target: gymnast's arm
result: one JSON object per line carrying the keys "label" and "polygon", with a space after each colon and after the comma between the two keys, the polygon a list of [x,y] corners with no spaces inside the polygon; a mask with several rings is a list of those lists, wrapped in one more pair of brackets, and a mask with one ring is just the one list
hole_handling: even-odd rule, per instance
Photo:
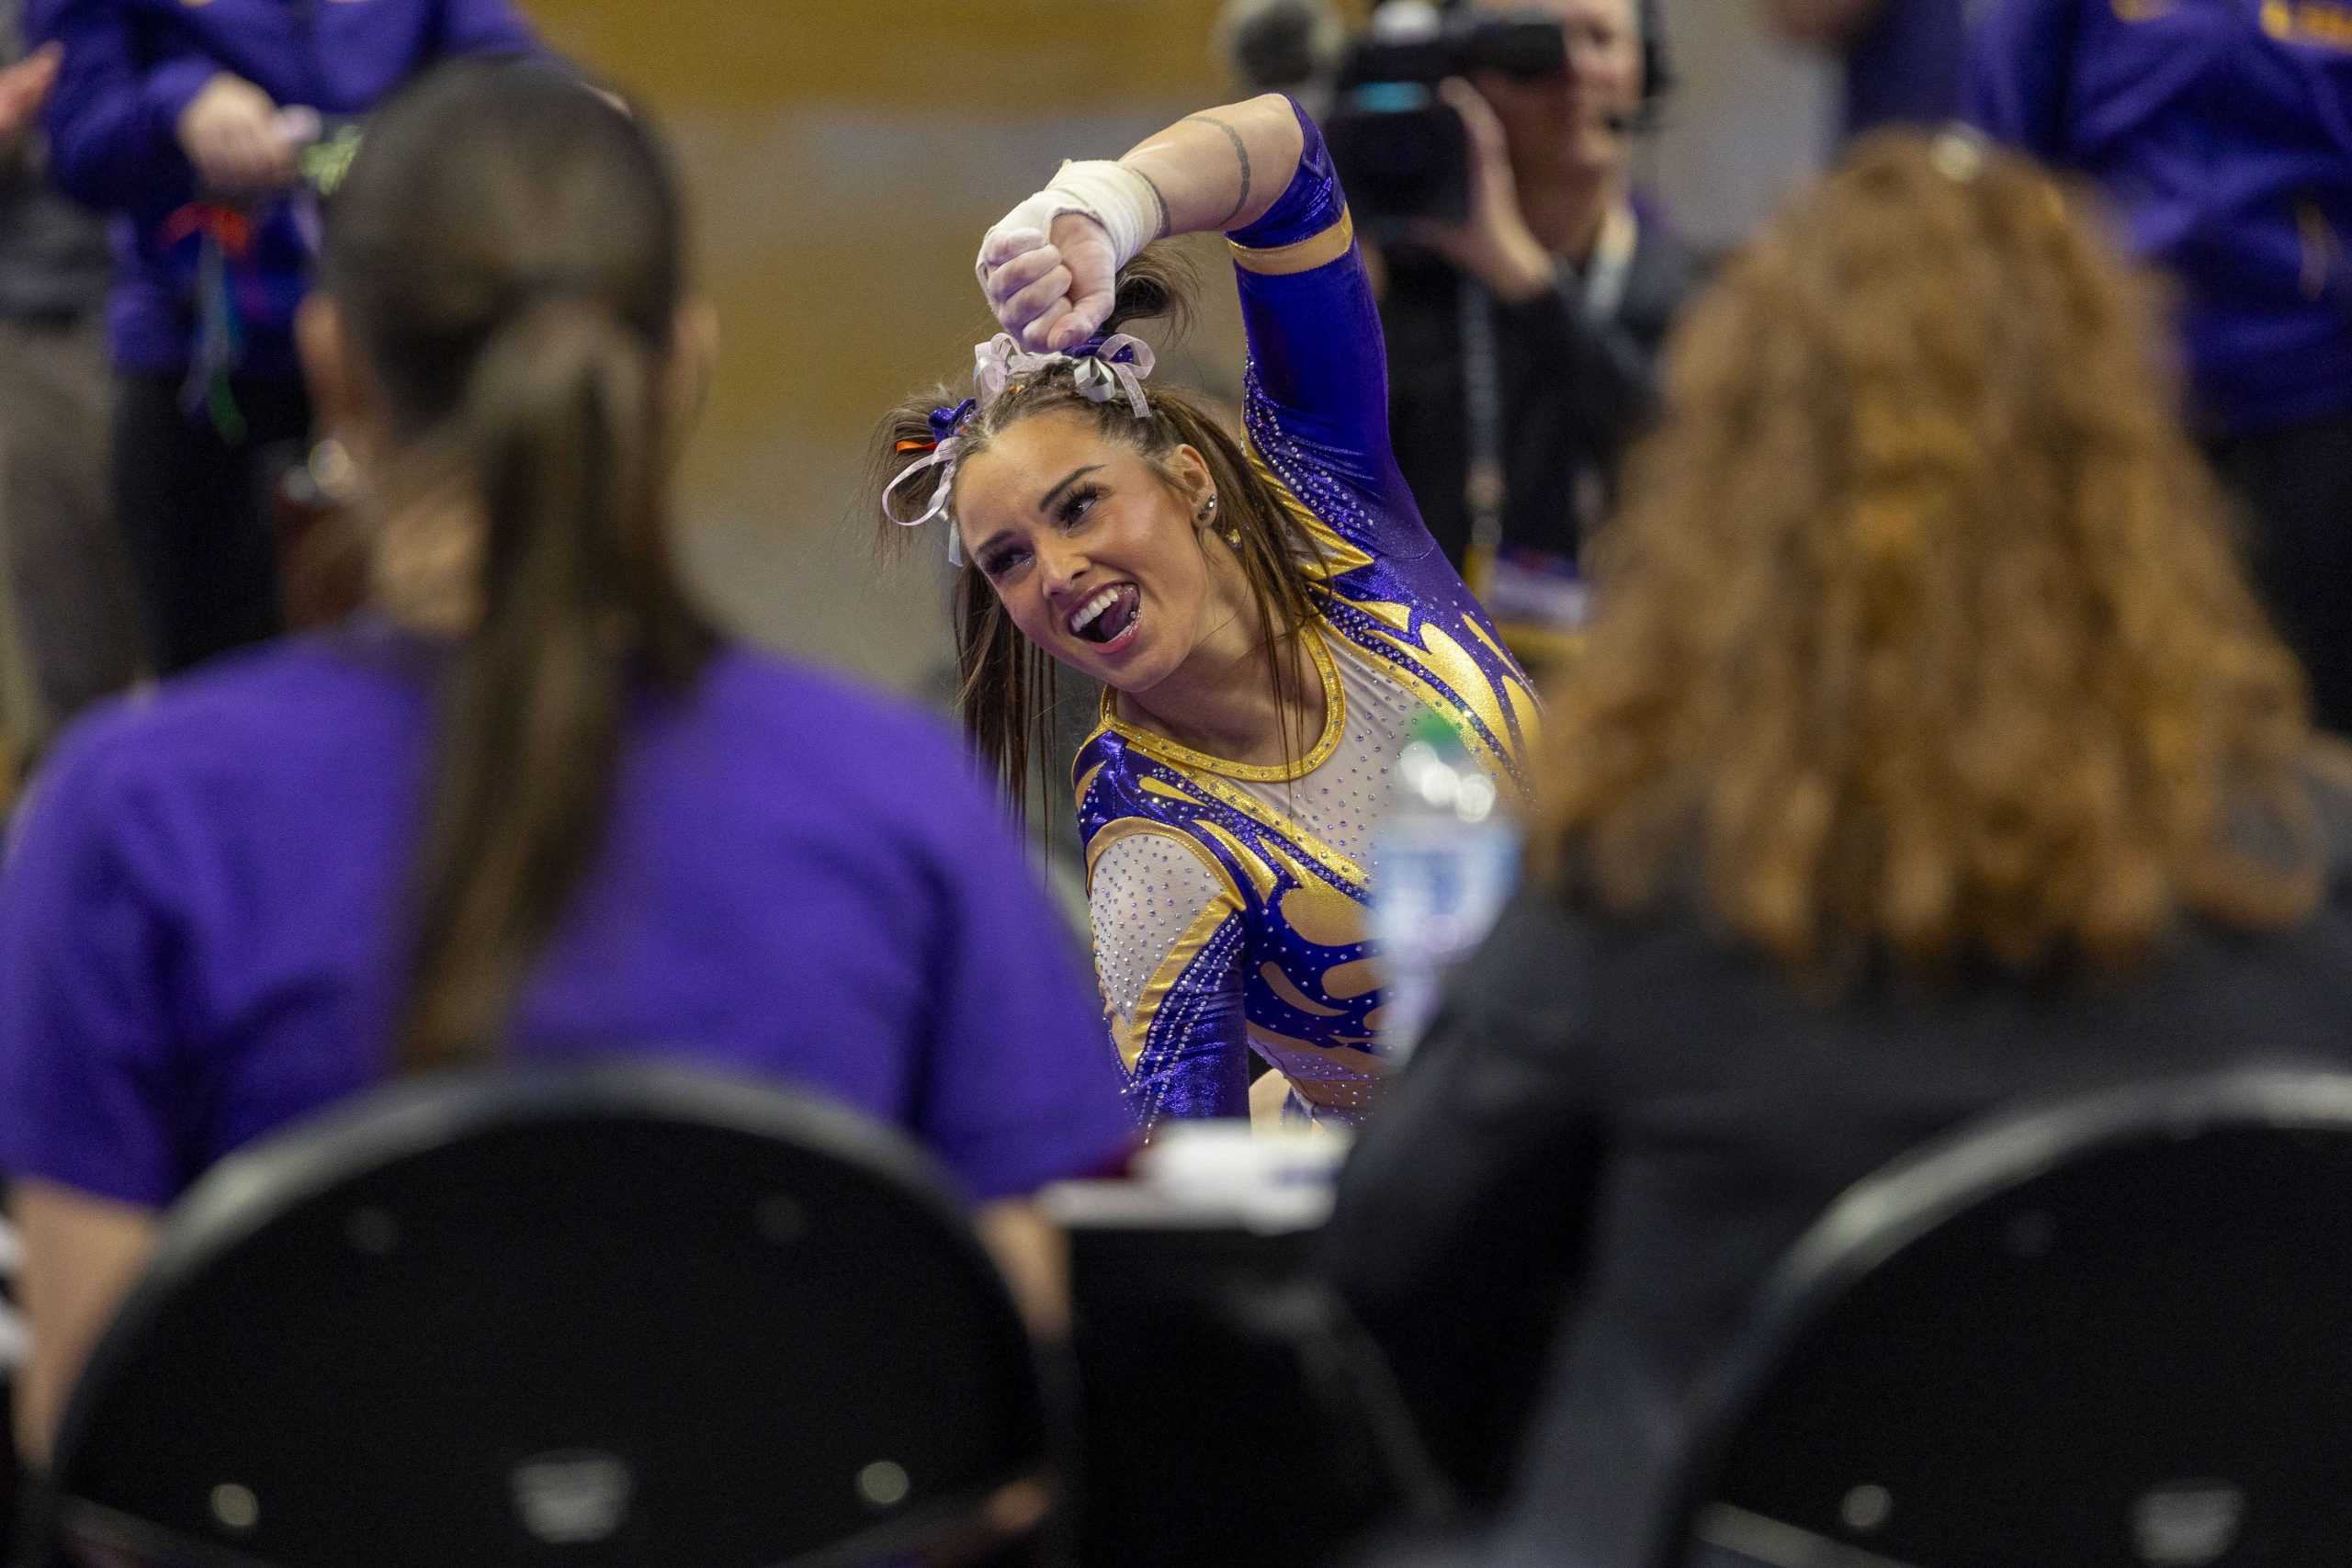
{"label": "gymnast's arm", "polygon": [[1229,888],[1184,840],[1156,830],[1121,840],[1098,857],[1090,877],[1090,903],[1097,972],[1132,1111],[1147,1129],[1168,1118],[1248,1117],[1250,1113],[1244,987],[1247,923]]}
{"label": "gymnast's arm", "polygon": [[1067,349],[1095,331],[1112,308],[1118,268],[1157,237],[1221,230],[1232,243],[1250,352],[1252,432],[1262,417],[1311,465],[1360,492],[1380,536],[1351,540],[1378,555],[1411,554],[1430,545],[1390,450],[1385,351],[1379,320],[1338,180],[1318,130],[1289,98],[1269,96],[1191,115],[1139,144],[1116,163],[1073,164],[989,231],[978,260],[983,288],[1000,321],[1027,345]]}
{"label": "gymnast's arm", "polygon": [[1271,95],[1192,115],[1140,142],[1115,164],[1067,164],[1049,187],[1025,201],[988,232],[978,265],[984,292],[1001,324],[1030,350],[1069,350],[1099,328],[1113,307],[1118,269],[1152,241],[1193,232],[1241,230],[1263,218],[1290,186],[1304,144],[1299,118],[1286,97]]}

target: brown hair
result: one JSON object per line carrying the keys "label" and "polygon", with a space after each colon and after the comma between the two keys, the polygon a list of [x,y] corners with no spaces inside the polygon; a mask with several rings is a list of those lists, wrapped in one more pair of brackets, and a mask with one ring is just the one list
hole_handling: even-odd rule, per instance
{"label": "brown hair", "polygon": [[2311,739],[2300,671],[2268,627],[2241,572],[2216,485],[2174,415],[2152,288],[2124,269],[2057,186],[2026,162],[1958,134],[1873,137],[1773,223],[1688,316],[1670,358],[1668,422],[1635,458],[1625,514],[1597,543],[1597,615],[1586,655],[1555,698],[1538,856],[1558,886],[1623,909],[1651,903],[1679,873],[1735,934],[1804,969],[1871,953],[1937,964],[1973,953],[2019,969],[2075,957],[2125,964],[2184,910],[2249,927],[2289,923],[2311,908],[2319,885],[2315,818],[2301,773]]}
{"label": "brown hair", "polygon": [[440,68],[378,116],[333,208],[322,278],[387,400],[396,440],[420,462],[459,476],[482,521],[474,619],[447,664],[425,841],[414,872],[415,948],[400,1049],[404,1068],[429,1066],[488,1051],[529,964],[548,939],[601,843],[615,784],[628,692],[639,678],[681,691],[703,670],[716,637],[680,588],[670,557],[662,487],[667,434],[660,383],[682,290],[683,224],[674,180],[647,125],[549,66],[472,62]]}
{"label": "brown hair", "polygon": [[[1122,398],[1096,403],[1078,389],[1071,364],[1062,362],[1016,383],[962,426],[959,465],[1020,421],[1048,413],[1084,420],[1102,439],[1131,447],[1168,479],[1168,463],[1180,446],[1191,445],[1205,460],[1219,503],[1218,527],[1239,532],[1238,552],[1262,633],[1265,662],[1285,722],[1300,709],[1302,694],[1296,661],[1286,654],[1297,631],[1316,615],[1308,592],[1314,551],[1278,489],[1203,400],[1158,380],[1147,387],[1152,417],[1137,420]],[[1020,633],[978,565],[967,561],[956,586],[954,616],[958,673],[957,710],[984,761],[998,775],[1016,811],[1028,811],[1035,784],[1050,767],[1057,682],[1055,662]],[[1104,337],[1162,316],[1179,332],[1188,316],[1189,280],[1171,254],[1155,247],[1135,259],[1121,272],[1114,310],[1099,331]],[[930,412],[961,402],[965,393],[944,383],[902,403],[884,420],[875,442],[870,493],[877,499],[892,479],[923,457],[905,447],[931,441]],[[911,532],[884,519],[880,541],[888,551],[906,548]],[[952,511],[939,525],[954,528]],[[930,493],[920,479],[909,487]]]}

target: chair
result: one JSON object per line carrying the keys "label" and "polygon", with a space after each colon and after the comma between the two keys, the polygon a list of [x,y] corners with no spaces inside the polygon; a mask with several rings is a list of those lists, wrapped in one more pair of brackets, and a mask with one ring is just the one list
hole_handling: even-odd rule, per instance
{"label": "chair", "polygon": [[592,1568],[811,1568],[897,1556],[971,1525],[999,1489],[1045,1472],[1059,1420],[1008,1290],[924,1156],[890,1131],[778,1091],[664,1068],[599,1066],[580,1070],[498,1069],[407,1083],[221,1163],[168,1216],[159,1253],[92,1356],[62,1423],[35,1540],[90,1561],[311,1568],[492,1568],[557,1563]]}
{"label": "chair", "polygon": [[2186,1568],[2341,1564],[2352,1549],[2352,1077],[2260,1073],[2130,1088],[1998,1118],[1893,1168],[1848,1192],[1796,1247],[1765,1293],[1758,1316],[1707,1398],[1653,1564],[1745,1562],[1816,1568]]}

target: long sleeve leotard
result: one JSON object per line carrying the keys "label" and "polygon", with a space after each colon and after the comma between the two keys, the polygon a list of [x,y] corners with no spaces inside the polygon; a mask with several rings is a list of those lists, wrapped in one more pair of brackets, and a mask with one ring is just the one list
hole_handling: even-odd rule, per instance
{"label": "long sleeve leotard", "polygon": [[1290,766],[1239,765],[1185,748],[1119,719],[1109,703],[1073,766],[1098,968],[1111,1027],[1139,1119],[1247,1115],[1250,1048],[1289,1078],[1295,1104],[1310,1116],[1352,1122],[1373,1105],[1381,1076],[1379,985],[1363,928],[1373,823],[1385,796],[1387,769],[1415,717],[1426,708],[1445,714],[1508,795],[1523,794],[1536,706],[1524,677],[1426,528],[1389,449],[1385,354],[1374,299],[1341,193],[1317,128],[1301,114],[1306,143],[1294,181],[1263,220],[1230,235],[1249,343],[1244,418],[1252,463],[1275,487],[1295,521],[1317,611],[1306,643],[1325,694],[1326,724]]}

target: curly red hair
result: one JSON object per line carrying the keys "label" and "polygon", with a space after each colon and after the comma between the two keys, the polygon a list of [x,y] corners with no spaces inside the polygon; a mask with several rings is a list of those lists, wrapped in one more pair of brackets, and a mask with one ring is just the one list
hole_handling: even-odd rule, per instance
{"label": "curly red hair", "polygon": [[2184,911],[2250,927],[2291,923],[2312,906],[2320,878],[2302,677],[2246,586],[2217,485],[2177,420],[2154,288],[2114,257],[2094,221],[2028,162],[1951,133],[1876,136],[1770,225],[1689,315],[1670,359],[1668,422],[1634,459],[1625,513],[1595,545],[1598,610],[1585,656],[1555,697],[1538,862],[1564,886],[1623,909],[1650,903],[1679,875],[1736,935],[1804,968],[1876,953],[1938,962],[1973,953],[2020,968],[2074,956],[2126,963]]}

